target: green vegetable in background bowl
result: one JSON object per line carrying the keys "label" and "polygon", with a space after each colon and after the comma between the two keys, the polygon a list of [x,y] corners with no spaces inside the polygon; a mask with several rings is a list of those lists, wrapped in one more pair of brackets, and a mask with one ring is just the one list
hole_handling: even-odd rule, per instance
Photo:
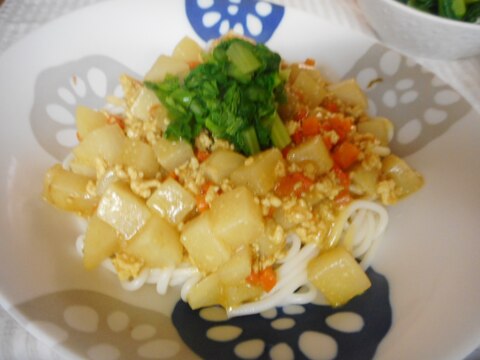
{"label": "green vegetable in background bowl", "polygon": [[417,9],[421,11],[428,12],[446,18],[474,23],[479,22],[480,24],[480,0],[398,0],[401,2],[409,6]]}

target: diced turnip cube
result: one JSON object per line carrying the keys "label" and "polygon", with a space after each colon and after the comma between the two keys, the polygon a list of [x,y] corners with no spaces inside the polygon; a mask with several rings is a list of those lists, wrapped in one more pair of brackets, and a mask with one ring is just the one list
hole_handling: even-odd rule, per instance
{"label": "diced turnip cube", "polygon": [[250,244],[263,234],[264,226],[260,205],[255,202],[254,194],[244,186],[229,191],[214,199],[211,206],[210,215],[213,231],[217,237],[234,250],[241,246]]}
{"label": "diced turnip cube", "polygon": [[177,229],[159,216],[153,214],[143,228],[128,242],[126,250],[129,253],[143,259],[148,267],[153,268],[160,268],[178,265],[181,261],[183,256],[183,247],[179,239],[180,235]]}
{"label": "diced turnip cube", "polygon": [[85,236],[83,251],[83,261],[85,268],[89,270],[95,268],[99,265],[106,259],[113,255],[116,250],[120,248],[121,242],[121,238],[117,233],[115,229],[94,215],[90,219]]}
{"label": "diced turnip cube", "polygon": [[181,237],[181,241],[193,262],[200,270],[208,273],[217,270],[217,268],[229,260],[232,251],[213,232],[209,217],[207,211],[187,223],[182,230]]}
{"label": "diced turnip cube", "polygon": [[322,253],[308,263],[308,278],[319,290],[325,297],[330,304],[335,307],[340,306],[348,302],[354,297],[363,293],[372,285],[364,271],[351,254],[344,247],[338,247]]}
{"label": "diced turnip cube", "polygon": [[196,201],[194,196],[189,191],[185,189],[175,180],[171,178],[167,178],[156,190],[147,201],[147,206],[172,223],[179,225],[185,218],[196,206]]}
{"label": "diced turnip cube", "polygon": [[127,185],[120,182],[115,182],[106,189],[101,199],[97,209],[97,216],[117,230],[126,240],[131,239],[146,223],[150,216],[150,212],[145,204],[144,200],[133,193]]}

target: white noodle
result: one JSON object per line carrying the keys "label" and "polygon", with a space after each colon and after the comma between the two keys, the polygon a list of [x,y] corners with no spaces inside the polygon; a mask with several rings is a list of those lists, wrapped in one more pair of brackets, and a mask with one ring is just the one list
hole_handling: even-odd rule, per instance
{"label": "white noodle", "polygon": [[117,272],[111,260],[109,259],[105,259],[101,264],[101,266],[113,273],[116,274],[117,274]]}
{"label": "white noodle", "polygon": [[71,163],[75,158],[75,157],[73,153],[74,152],[70,152],[64,159],[62,162],[62,166],[64,170],[68,170],[67,171],[71,169],[70,165]]}
{"label": "white noodle", "polygon": [[303,264],[304,264],[307,259],[311,258],[313,253],[318,253],[318,247],[314,244],[307,244],[302,248],[286,262],[285,262],[279,267],[278,272],[279,276],[282,277],[287,276],[293,272],[297,271],[298,268]]}
{"label": "white noodle", "polygon": [[147,284],[156,284],[162,276],[163,272],[163,270],[158,268],[153,268],[155,269],[151,269],[150,272],[149,276],[146,281]]}
{"label": "white noodle", "polygon": [[130,291],[134,291],[140,289],[145,283],[149,275],[149,270],[143,270],[137,277],[130,281],[121,281],[121,284],[124,289]]}
{"label": "white noodle", "polygon": [[360,264],[365,270],[370,264],[381,240],[381,238],[388,224],[388,214],[384,207],[372,201],[362,200],[356,200],[349,205],[342,213],[337,220],[336,231],[330,238],[330,243],[336,242],[342,245],[346,237],[341,238],[343,233],[352,226],[355,234],[354,235],[351,247],[353,256],[360,259]]}
{"label": "white noodle", "polygon": [[170,282],[174,269],[173,267],[168,267],[164,269],[163,269],[162,273],[158,280],[156,284],[156,290],[158,294],[164,295],[167,291]]}
{"label": "white noodle", "polygon": [[300,249],[302,244],[301,243],[301,239],[295,234],[289,234],[286,238],[286,243],[290,246],[287,255],[282,259],[277,262],[282,264],[288,261],[291,257],[296,255]]}
{"label": "white noodle", "polygon": [[[302,289],[288,296],[279,304],[280,306],[297,305],[301,305],[311,303],[317,296],[318,292],[316,288],[308,281],[302,288]],[[306,291],[303,290],[306,289]]]}
{"label": "white noodle", "polygon": [[390,148],[389,148],[385,146],[375,146],[372,150],[373,153],[383,157],[389,156],[391,152]]}
{"label": "white noodle", "polygon": [[78,236],[75,243],[76,250],[79,255],[83,258],[84,246],[85,236],[86,235],[82,234]]}
{"label": "white noodle", "polygon": [[171,286],[176,286],[184,284],[186,281],[195,275],[199,273],[199,272],[198,268],[191,266],[187,266],[189,267],[182,268],[178,268],[174,270],[170,283]]}

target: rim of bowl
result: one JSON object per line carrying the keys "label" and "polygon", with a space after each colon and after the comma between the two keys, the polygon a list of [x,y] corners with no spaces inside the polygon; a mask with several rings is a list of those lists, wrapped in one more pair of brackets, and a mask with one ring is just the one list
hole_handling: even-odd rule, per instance
{"label": "rim of bowl", "polygon": [[471,30],[474,29],[480,31],[480,24],[464,22],[459,20],[455,20],[447,18],[442,17],[438,15],[420,11],[396,0],[380,0],[385,3],[388,3],[406,13],[425,18],[425,19],[437,22],[440,24],[448,24],[460,27]]}

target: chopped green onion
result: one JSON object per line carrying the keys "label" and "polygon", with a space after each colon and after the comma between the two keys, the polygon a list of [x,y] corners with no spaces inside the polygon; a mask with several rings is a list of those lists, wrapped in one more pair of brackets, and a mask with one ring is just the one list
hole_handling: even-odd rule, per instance
{"label": "chopped green onion", "polygon": [[228,68],[228,75],[232,77],[242,83],[246,84],[250,82],[252,78],[252,73],[245,73],[240,70],[239,67],[232,63],[231,63],[229,67]]}
{"label": "chopped green onion", "polygon": [[480,2],[476,2],[469,5],[467,9],[467,12],[465,16],[464,20],[468,22],[475,23],[475,22],[480,23]]}
{"label": "chopped green onion", "polygon": [[291,73],[291,68],[289,67],[285,69],[281,69],[279,72],[280,78],[282,81],[288,81],[289,78]]}
{"label": "chopped green onion", "polygon": [[239,42],[234,42],[228,47],[227,54],[228,58],[238,70],[241,74],[249,74],[257,70],[261,66],[261,62],[257,59],[251,50],[245,45]]}
{"label": "chopped green onion", "polygon": [[439,15],[444,17],[458,20],[462,19],[466,12],[466,6],[464,0],[439,0]]}
{"label": "chopped green onion", "polygon": [[275,112],[273,117],[273,121],[271,127],[271,138],[273,145],[280,149],[282,149],[291,143],[291,139],[289,135],[288,131],[283,122],[279,116],[277,112]]}
{"label": "chopped green onion", "polygon": [[260,147],[256,133],[255,128],[252,126],[248,128],[244,130],[243,129],[242,136],[244,141],[245,147],[245,151],[246,151],[248,155],[253,155],[259,152],[260,152]]}
{"label": "chopped green onion", "polygon": [[415,8],[421,11],[429,12],[434,11],[436,4],[434,3],[438,1],[439,0],[407,0],[407,5]]}

